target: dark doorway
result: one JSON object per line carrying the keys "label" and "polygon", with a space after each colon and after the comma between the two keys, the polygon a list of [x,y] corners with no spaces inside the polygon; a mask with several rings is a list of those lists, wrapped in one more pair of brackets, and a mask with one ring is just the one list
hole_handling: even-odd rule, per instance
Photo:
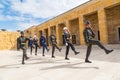
{"label": "dark doorway", "polygon": [[72,43],[75,44],[76,44],[76,35],[72,35]]}
{"label": "dark doorway", "polygon": [[118,28],[118,30],[119,40],[120,42],[120,28]]}
{"label": "dark doorway", "polygon": [[49,46],[48,39],[49,39],[48,36],[48,29],[45,29],[46,40],[47,46]]}
{"label": "dark doorway", "polygon": [[62,35],[63,42],[63,46],[65,44],[64,35]]}
{"label": "dark doorway", "polygon": [[98,31],[98,40],[100,40],[100,31]]}

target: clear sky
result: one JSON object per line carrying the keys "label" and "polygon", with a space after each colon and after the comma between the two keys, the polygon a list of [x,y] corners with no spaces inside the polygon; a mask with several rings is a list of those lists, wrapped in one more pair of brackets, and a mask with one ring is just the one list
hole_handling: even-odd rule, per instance
{"label": "clear sky", "polygon": [[79,5],[84,3],[85,2],[90,0],[0,0],[0,29],[7,29],[7,31],[10,31],[23,30],[32,26],[33,25],[37,25],[46,21],[54,17],[71,9]]}

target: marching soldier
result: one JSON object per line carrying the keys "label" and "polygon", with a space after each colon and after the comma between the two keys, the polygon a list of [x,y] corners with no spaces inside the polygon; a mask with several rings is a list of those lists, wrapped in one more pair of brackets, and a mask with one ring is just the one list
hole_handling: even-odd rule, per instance
{"label": "marching soldier", "polygon": [[95,40],[95,38],[94,40],[95,34],[91,26],[91,25],[90,21],[86,21],[86,28],[84,29],[84,33],[83,31],[85,41],[88,47],[87,46],[87,50],[85,62],[88,63],[92,63],[92,62],[88,60],[90,59],[88,59],[90,55],[92,47],[93,44],[97,45],[102,49],[104,50],[106,54],[108,54],[112,52],[114,50],[109,50],[104,47],[99,40]]}
{"label": "marching soldier", "polygon": [[52,46],[52,58],[55,58],[54,53],[56,47],[61,53],[61,47],[60,49],[57,45],[56,37],[53,31],[52,30],[50,37],[50,42]]}
{"label": "marching soldier", "polygon": [[23,51],[22,62],[22,64],[25,64],[24,59],[27,59],[25,60],[29,59],[29,56],[28,58],[26,52],[27,48],[26,45],[26,41],[30,39],[24,36],[24,32],[22,30],[21,32],[21,36],[19,37],[19,41],[20,47]]}
{"label": "marching soldier", "polygon": [[30,53],[32,56],[32,51],[34,47],[33,46],[33,40],[31,36],[30,37],[28,43],[28,47],[30,47]]}
{"label": "marching soldier", "polygon": [[38,43],[38,39],[36,35],[34,35],[33,44],[34,42],[35,48],[35,55],[37,55],[37,48],[39,47]]}
{"label": "marching soldier", "polygon": [[45,53],[45,48],[48,52],[49,50],[46,43],[46,39],[43,34],[42,34],[40,38],[40,46],[44,47],[43,48],[43,51],[42,56],[45,56],[44,51]]}
{"label": "marching soldier", "polygon": [[68,60],[69,60],[68,55],[70,46],[73,51],[74,51],[75,55],[79,54],[81,52],[77,52],[75,49],[75,48],[71,42],[70,44],[70,40],[71,38],[69,30],[68,31],[67,27],[65,27],[63,28],[64,32],[64,37],[66,48],[66,52],[65,59]]}

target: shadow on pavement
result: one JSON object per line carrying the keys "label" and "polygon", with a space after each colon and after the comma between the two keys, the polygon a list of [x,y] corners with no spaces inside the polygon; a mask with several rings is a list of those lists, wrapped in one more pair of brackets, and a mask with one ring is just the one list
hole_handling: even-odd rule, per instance
{"label": "shadow on pavement", "polygon": [[99,67],[74,67],[75,65],[84,64],[84,62],[79,62],[81,63],[69,64],[59,65],[51,67],[49,67],[41,69],[41,70],[45,70],[54,69],[65,68],[78,69],[92,69],[90,68],[95,69],[99,69]]}

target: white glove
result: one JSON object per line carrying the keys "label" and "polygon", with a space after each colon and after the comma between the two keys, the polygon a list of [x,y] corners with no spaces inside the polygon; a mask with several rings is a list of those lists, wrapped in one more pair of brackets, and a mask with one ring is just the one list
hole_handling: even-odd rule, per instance
{"label": "white glove", "polygon": [[68,46],[68,43],[66,43],[66,46]]}

